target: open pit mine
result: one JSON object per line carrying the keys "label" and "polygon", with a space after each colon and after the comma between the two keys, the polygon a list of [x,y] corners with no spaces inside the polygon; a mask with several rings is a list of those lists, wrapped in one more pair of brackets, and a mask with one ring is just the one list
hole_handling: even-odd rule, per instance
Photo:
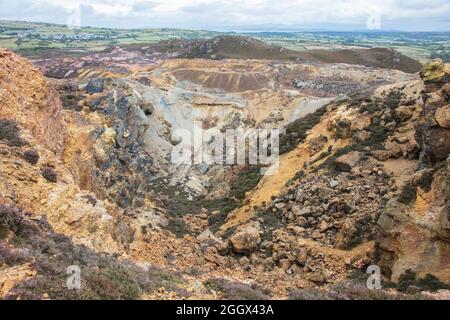
{"label": "open pit mine", "polygon": [[[425,66],[391,49],[298,52],[267,45],[251,38],[226,36],[209,40],[112,47],[103,51],[66,56],[61,53],[27,59],[5,49],[0,49],[0,298],[7,299],[336,299],[450,299],[450,65],[436,59]],[[262,175],[264,164],[172,163],[171,155],[180,142],[173,135],[178,130],[196,131],[195,122],[205,130],[279,129],[278,168],[275,174]],[[67,270],[71,265],[81,269],[81,286],[76,290],[67,290]],[[368,269],[380,271],[380,290],[372,290],[367,287]]]}

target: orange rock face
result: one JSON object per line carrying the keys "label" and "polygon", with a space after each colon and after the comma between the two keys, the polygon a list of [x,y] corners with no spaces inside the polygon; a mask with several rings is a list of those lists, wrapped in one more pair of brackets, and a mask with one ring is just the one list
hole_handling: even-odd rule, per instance
{"label": "orange rock face", "polygon": [[61,103],[57,94],[49,85],[47,81],[37,69],[29,61],[18,56],[6,50],[0,50],[0,99],[2,106],[0,109],[0,118],[6,118],[13,119],[19,124],[22,129],[26,130],[30,139],[54,152],[57,155],[61,155],[64,150],[66,133],[65,126],[61,111]]}

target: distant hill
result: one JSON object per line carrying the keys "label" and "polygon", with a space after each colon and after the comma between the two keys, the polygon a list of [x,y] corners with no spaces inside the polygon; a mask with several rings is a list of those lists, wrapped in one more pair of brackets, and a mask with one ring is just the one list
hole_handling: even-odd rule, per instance
{"label": "distant hill", "polygon": [[240,59],[266,59],[275,60],[296,59],[296,52],[275,45],[271,45],[265,42],[253,38],[242,36],[220,36],[212,39],[199,41],[187,50],[184,55],[187,58],[192,58],[223,59],[227,58]]}
{"label": "distant hill", "polygon": [[281,60],[292,60],[306,62],[341,63],[364,65],[370,67],[395,69],[410,73],[418,72],[422,67],[421,63],[398,52],[392,49],[386,48],[356,49],[332,50],[319,50],[297,51],[291,50],[248,37],[242,36],[220,36],[212,39],[195,41],[189,44],[182,55],[186,58],[223,59],[258,59]]}
{"label": "distant hill", "polygon": [[297,52],[301,57],[307,60],[309,59],[329,63],[338,63],[357,64],[372,67],[392,69],[400,70],[409,73],[414,73],[420,71],[422,67],[422,64],[416,60],[406,56],[395,50],[388,48],[371,48],[369,49],[348,49],[332,51],[324,50],[312,50],[301,52]]}

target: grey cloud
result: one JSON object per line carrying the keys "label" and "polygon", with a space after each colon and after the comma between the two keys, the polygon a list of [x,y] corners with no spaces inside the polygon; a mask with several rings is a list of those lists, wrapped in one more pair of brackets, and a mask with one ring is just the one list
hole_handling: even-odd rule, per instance
{"label": "grey cloud", "polygon": [[[273,26],[291,25],[296,28],[322,29],[331,26],[340,29],[364,29],[367,19],[373,10],[379,8],[381,12],[382,24],[383,29],[395,29],[411,31],[418,30],[431,30],[450,31],[450,0],[341,0],[324,0],[320,1],[306,0],[229,0],[225,1],[213,0],[192,1],[172,0],[102,0],[20,0],[14,1],[0,0],[0,19],[18,19],[64,23],[67,15],[66,6],[82,3],[82,25],[129,28],[140,27],[174,27],[210,29],[225,28],[231,29],[240,27],[265,26],[269,29]],[[118,5],[125,10],[98,10],[98,5],[114,7]],[[175,9],[161,9],[160,4],[176,4]]]}

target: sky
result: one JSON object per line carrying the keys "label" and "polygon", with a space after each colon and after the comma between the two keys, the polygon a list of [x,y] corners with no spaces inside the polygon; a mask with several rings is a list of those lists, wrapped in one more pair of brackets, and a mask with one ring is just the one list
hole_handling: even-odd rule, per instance
{"label": "sky", "polygon": [[[18,0],[0,0],[0,19],[58,23],[65,24],[69,21],[79,21],[82,26],[88,26],[120,28],[177,28],[234,31],[319,31],[323,30],[332,31],[391,30],[414,31],[450,31],[450,0],[19,0]],[[74,19],[79,12],[80,19]]]}

